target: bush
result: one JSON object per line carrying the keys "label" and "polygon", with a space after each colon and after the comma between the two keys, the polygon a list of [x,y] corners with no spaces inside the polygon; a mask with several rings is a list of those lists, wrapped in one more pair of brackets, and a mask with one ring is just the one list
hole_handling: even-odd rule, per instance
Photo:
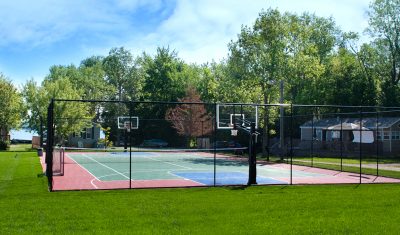
{"label": "bush", "polygon": [[10,147],[10,141],[0,140],[0,150],[8,150]]}

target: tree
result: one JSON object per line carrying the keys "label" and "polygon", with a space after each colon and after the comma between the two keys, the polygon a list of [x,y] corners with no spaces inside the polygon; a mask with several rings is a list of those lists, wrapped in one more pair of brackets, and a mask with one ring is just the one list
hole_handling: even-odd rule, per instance
{"label": "tree", "polygon": [[83,94],[82,99],[96,100],[109,99],[115,93],[115,89],[112,85],[107,83],[106,79],[106,75],[103,66],[103,57],[96,56],[92,56],[82,61],[79,67],[77,68],[78,74],[73,80],[70,79],[76,88],[80,88],[83,89]]}
{"label": "tree", "polygon": [[108,84],[105,78],[105,73],[103,69],[103,58],[98,56],[92,56],[82,61],[79,67],[72,65],[65,66],[61,65],[53,66],[50,67],[50,73],[45,77],[44,81],[55,81],[59,79],[68,79],[72,85],[76,90],[81,90],[81,95],[80,99],[94,100],[103,99],[109,99],[115,90],[114,90],[112,85]]}
{"label": "tree", "polygon": [[157,48],[157,53],[154,58],[147,61],[146,68],[146,78],[145,83],[143,88],[144,96],[145,100],[156,101],[177,101],[177,99],[185,94],[185,89],[188,83],[185,78],[182,74],[186,68],[184,62],[179,59],[176,52],[172,51],[168,48]]}
{"label": "tree", "polygon": [[254,28],[243,27],[237,41],[229,44],[230,55],[229,58],[230,69],[234,72],[233,76],[245,83],[249,87],[255,88],[260,87],[262,92],[261,96],[263,97],[262,102],[269,103],[276,93],[273,90],[275,84],[283,78],[283,74],[286,58],[285,52],[286,44],[285,40],[287,31],[287,15],[281,15],[278,10],[269,9],[268,11],[260,13],[253,27]]}
{"label": "tree", "polygon": [[208,102],[216,102],[218,99],[218,90],[217,90],[219,83],[219,81],[223,75],[219,72],[220,70],[220,65],[214,62],[210,64],[208,64],[202,65],[199,69],[199,79],[196,80],[195,83],[196,90],[200,93],[202,100]]}
{"label": "tree", "polygon": [[318,103],[324,103],[325,97],[323,98],[319,95],[320,84],[326,70],[326,65],[329,61],[335,46],[338,31],[333,20],[329,18],[324,18],[318,17],[313,14],[304,13],[300,16],[294,15],[290,15],[288,25],[289,30],[287,36],[287,49],[288,53],[287,60],[287,64],[285,74],[287,99],[294,103],[301,103],[309,104],[318,101]]}
{"label": "tree", "polygon": [[[196,139],[194,138],[208,135],[212,132],[213,128],[211,115],[207,111],[203,104],[181,104],[173,108],[168,109],[166,113],[165,117],[172,125],[179,135],[189,138],[187,144],[189,148]],[[200,96],[197,92],[193,87],[189,87],[186,91],[186,96],[178,101],[180,102],[202,102]]]}
{"label": "tree", "polygon": [[22,92],[22,96],[26,105],[28,112],[24,119],[24,122],[28,129],[37,133],[42,134],[43,128],[46,122],[47,112],[46,107],[49,105],[50,99],[43,99],[42,94],[40,93],[42,89],[41,89],[33,79],[31,79],[24,84]]}
{"label": "tree", "polygon": [[330,89],[324,89],[326,99],[328,104],[347,105],[349,104],[354,105],[376,105],[377,97],[377,86],[374,80],[367,79],[363,70],[363,68],[358,61],[357,56],[345,48],[339,48],[337,54],[332,57],[326,67],[326,72],[323,80],[320,81],[320,85]]}
{"label": "tree", "polygon": [[8,132],[12,129],[18,129],[20,126],[22,117],[25,111],[20,93],[19,93],[10,80],[7,79],[4,75],[0,73],[0,131],[1,137],[0,135],[0,140],[6,140],[5,135],[8,135]]}
{"label": "tree", "polygon": [[375,0],[370,5],[370,10],[368,11],[369,19],[369,27],[367,30],[371,36],[375,38],[374,44],[379,48],[378,52],[382,62],[386,64],[386,66],[381,66],[384,70],[379,72],[385,76],[383,76],[382,89],[384,95],[383,99],[384,105],[397,106],[400,102],[400,93],[399,89],[400,75],[400,20],[400,0]]}
{"label": "tree", "polygon": [[[317,97],[315,90],[318,90],[318,82],[325,72],[325,65],[335,45],[337,30],[332,19],[327,19],[308,14],[298,15],[286,13],[282,14],[277,10],[269,9],[260,13],[252,28],[243,27],[237,41],[229,43],[230,54],[228,62],[232,76],[238,86],[247,87],[246,92],[255,93],[254,97],[261,97],[261,100],[253,100],[253,102],[273,103],[278,101],[279,96],[278,87],[281,80],[286,81],[287,99],[293,102],[299,101],[310,102],[310,97]],[[263,154],[266,154],[265,147],[269,132],[267,123],[275,120],[269,117],[269,108],[260,111],[264,118],[260,121],[263,127]]]}
{"label": "tree", "polygon": [[109,53],[109,54],[103,61],[103,66],[106,76],[107,82],[115,87],[117,92],[116,97],[121,102],[124,98],[124,91],[126,85],[130,79],[130,75],[132,75],[133,61],[133,57],[131,53],[127,50],[122,47],[118,48],[112,48]]}
{"label": "tree", "polygon": [[[47,108],[52,98],[63,99],[79,99],[82,95],[82,90],[75,89],[72,83],[66,78],[61,78],[53,81],[49,80],[44,80],[41,86],[37,86],[36,82],[32,80],[28,81],[24,86],[23,91],[23,96],[29,112],[26,116],[25,121],[29,129],[33,130],[39,133],[40,127],[39,117],[45,118],[47,115]],[[90,107],[89,103],[75,102],[56,102],[54,108],[54,119],[55,131],[57,138],[55,143],[63,144],[63,141],[71,134],[75,132],[80,132],[84,128],[92,126],[92,120],[95,115]]]}

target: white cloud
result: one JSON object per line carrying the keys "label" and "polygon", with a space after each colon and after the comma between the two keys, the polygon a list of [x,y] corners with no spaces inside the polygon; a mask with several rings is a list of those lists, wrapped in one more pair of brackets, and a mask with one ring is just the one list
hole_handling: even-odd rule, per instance
{"label": "white cloud", "polygon": [[92,31],[100,35],[110,33],[128,31],[131,23],[129,18],[126,18],[126,14],[121,14],[121,12],[128,12],[131,14],[140,7],[146,6],[150,9],[159,9],[161,5],[161,0],[153,0],[149,1],[139,0],[134,1],[122,0],[116,0],[107,2],[92,0],[57,0],[59,1],[47,0],[32,1],[28,0],[17,0],[15,1],[8,0],[4,1],[0,1],[0,14],[2,17],[0,24],[0,46],[7,46],[11,44],[18,44],[22,45],[30,44],[30,46],[47,45],[47,44],[60,41],[76,33],[88,32]]}
{"label": "white cloud", "polygon": [[367,25],[367,19],[365,13],[368,8],[370,0],[320,0],[318,1],[312,0],[292,1],[288,0],[268,0],[272,7],[277,8],[283,11],[295,12],[299,14],[303,12],[315,13],[317,15],[323,17],[333,17],[337,24],[345,31],[353,31],[362,32]]}
{"label": "white cloud", "polygon": [[154,12],[155,11],[159,10],[162,6],[162,1],[160,0],[116,0],[114,5],[121,9],[131,11],[133,11],[140,7],[149,6],[151,6],[151,8]]}
{"label": "white cloud", "polygon": [[[32,51],[48,50],[49,55],[41,57],[41,67],[33,63],[21,73],[20,66],[7,64],[8,58],[0,55],[0,62],[5,62],[0,70],[13,78],[25,80],[35,74],[34,78],[39,78],[48,73],[49,65],[55,64],[76,63],[91,55],[107,55],[110,48],[124,46],[137,55],[143,51],[154,53],[157,46],[167,46],[178,51],[180,57],[188,62],[201,63],[220,60],[227,56],[228,50],[227,44],[232,40],[236,40],[242,25],[252,26],[261,9],[277,8],[282,12],[287,11],[299,13],[307,11],[323,17],[333,17],[339,26],[345,31],[355,31],[361,33],[367,25],[367,19],[365,12],[368,6],[369,0],[222,0],[176,0],[176,4],[167,0],[112,0],[108,1],[88,0],[0,0],[0,14],[3,18],[0,22],[0,49],[11,50],[20,50],[14,55],[23,59],[30,47],[41,49]],[[145,11],[154,13],[151,18],[142,18]],[[65,48],[68,43],[73,44],[71,48],[77,48],[72,52]],[[47,49],[58,43],[62,46],[53,48]],[[72,40],[81,40],[78,45]],[[24,63],[30,61],[21,59]],[[12,60],[19,62],[19,58]],[[49,53],[58,53],[53,56]],[[52,57],[46,61],[46,57]]]}
{"label": "white cloud", "polygon": [[255,0],[251,1],[231,0],[221,0],[217,1],[209,0],[178,0],[177,5],[172,15],[160,25],[156,31],[149,34],[145,37],[139,38],[135,38],[129,45],[137,51],[141,49],[147,51],[154,52],[156,46],[169,46],[179,52],[179,56],[188,62],[204,63],[213,60],[217,61],[227,56],[228,51],[227,44],[232,40],[236,40],[242,25],[246,25],[251,26],[262,9],[277,8],[282,12],[287,11],[300,14],[304,12],[314,13],[319,16],[326,17],[333,17],[341,29],[345,31],[353,31],[361,33],[367,25],[367,20],[365,14],[369,2],[365,0],[323,0],[319,1],[311,0],[296,1],[290,0]]}
{"label": "white cloud", "polygon": [[[227,46],[230,40],[235,39],[236,35],[240,32],[241,25],[247,25],[252,23],[256,18],[260,10],[267,7],[264,1],[259,0],[248,3],[244,1],[235,1],[223,0],[219,1],[207,0],[197,1],[179,0],[175,9],[170,18],[163,22],[155,32],[149,34],[143,39],[136,39],[131,43],[132,47],[139,51],[141,46],[141,48],[154,48],[158,46],[167,46],[178,51],[180,56],[188,62],[193,62],[204,63],[213,59],[219,60],[226,56]],[[154,51],[154,49],[149,50]]]}

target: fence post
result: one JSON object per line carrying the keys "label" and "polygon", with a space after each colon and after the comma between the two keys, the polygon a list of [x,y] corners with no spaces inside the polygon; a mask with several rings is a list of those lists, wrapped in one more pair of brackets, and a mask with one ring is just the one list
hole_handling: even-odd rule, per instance
{"label": "fence post", "polygon": [[131,190],[132,186],[132,142],[133,130],[132,125],[133,107],[133,101],[130,101],[129,104],[129,123],[130,121],[129,129],[130,127],[129,134],[129,170],[129,187]]}
{"label": "fence post", "polygon": [[[267,146],[266,145],[267,151],[267,160],[269,163],[270,159],[270,139],[269,132],[270,134],[269,120],[270,112],[268,104],[266,107],[265,107],[267,111],[266,110],[267,116],[265,126],[266,130]],[[263,141],[264,143],[264,140]]]}
{"label": "fence post", "polygon": [[290,126],[290,183],[292,186],[293,182],[293,105],[291,102],[290,109],[290,119],[291,117]]}
{"label": "fence post", "polygon": [[213,182],[214,188],[216,185],[216,159],[217,137],[217,116],[219,112],[218,107],[218,106],[215,102],[214,104],[214,113],[213,130],[213,141],[214,145],[213,147],[214,157],[213,161],[214,159],[213,166],[214,164],[213,175]]}
{"label": "fence post", "polygon": [[40,125],[39,132],[40,138],[40,142],[39,144],[42,149],[43,147],[43,118],[41,114],[40,115]]}
{"label": "fence post", "polygon": [[255,140],[255,132],[256,132],[255,128],[255,124],[253,121],[251,124],[250,134],[249,153],[249,174],[248,185],[257,184],[256,179],[256,174],[257,176],[256,169],[256,153],[255,149],[256,145]]}
{"label": "fence post", "polygon": [[48,107],[47,118],[47,130],[46,151],[46,156],[45,160],[46,164],[46,175],[48,179],[48,183],[49,191],[53,191],[53,155],[54,135],[54,99],[51,99],[51,101]]}
{"label": "fence post", "polygon": [[[376,170],[377,178],[379,175],[379,141],[378,137],[379,123],[379,109],[377,109],[376,112],[376,168],[377,166]],[[384,133],[381,133],[381,137],[383,134]]]}
{"label": "fence post", "polygon": [[341,160],[340,169],[342,170],[340,170],[342,173],[343,169],[343,125],[342,114],[340,117],[340,123],[341,121],[340,128],[341,126],[340,133],[340,156]]}
{"label": "fence post", "polygon": [[314,125],[314,115],[312,116],[311,125],[312,125],[311,130],[311,167],[313,167],[313,160],[314,148],[313,150],[314,146],[314,131],[315,133]]}
{"label": "fence post", "polygon": [[359,173],[359,182],[361,185],[362,181],[362,127],[363,129],[362,120],[363,120],[362,113],[362,107],[360,107],[360,112],[359,110],[360,115],[359,119],[360,123],[359,128],[360,128],[359,135],[360,133],[359,146],[359,168],[360,166]]}

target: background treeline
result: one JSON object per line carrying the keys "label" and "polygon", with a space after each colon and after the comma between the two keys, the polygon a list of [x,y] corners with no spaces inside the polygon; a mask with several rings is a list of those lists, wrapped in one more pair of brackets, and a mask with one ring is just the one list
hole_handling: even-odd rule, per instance
{"label": "background treeline", "polygon": [[[399,106],[400,100],[399,74],[400,70],[400,0],[374,0],[367,13],[370,25],[365,30],[371,41],[366,43],[360,43],[357,33],[341,31],[332,18],[323,18],[309,13],[297,14],[280,12],[274,9],[262,10],[253,25],[243,26],[237,37],[228,44],[229,52],[226,58],[222,61],[203,64],[188,64],[179,57],[176,51],[167,47],[158,48],[153,56],[145,52],[132,52],[122,47],[112,48],[107,56],[93,56],[83,60],[79,65],[53,65],[41,84],[32,79],[25,84],[21,93],[14,92],[24,100],[25,106],[21,108],[27,128],[39,131],[40,121],[46,119],[47,107],[51,98],[151,101],[176,101],[183,98],[188,87],[195,88],[203,102],[238,102],[277,103],[279,99],[279,82],[284,81],[285,87],[284,100],[289,103],[308,104],[366,105]],[[107,111],[107,107],[90,106],[89,104],[72,104],[68,107],[60,107],[58,112],[64,112],[63,117],[73,116],[80,112],[81,117],[92,118]],[[78,131],[83,125],[77,124],[65,128],[64,133]],[[1,126],[7,125],[8,129],[17,127],[21,122],[10,123],[0,119]],[[7,79],[1,74],[1,83],[7,83]]]}

